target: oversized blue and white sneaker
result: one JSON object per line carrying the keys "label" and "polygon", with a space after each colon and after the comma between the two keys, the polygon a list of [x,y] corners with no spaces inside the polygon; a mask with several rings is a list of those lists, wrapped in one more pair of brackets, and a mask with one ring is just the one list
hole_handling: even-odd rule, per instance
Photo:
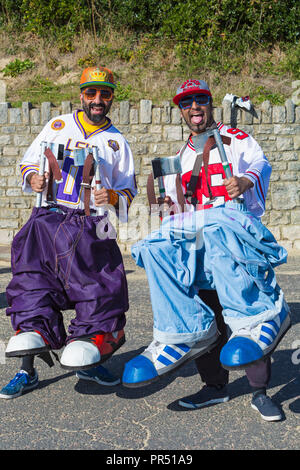
{"label": "oversized blue and white sneaker", "polygon": [[39,383],[38,376],[36,369],[33,377],[29,376],[29,375],[26,371],[20,370],[15,376],[0,392],[0,398],[6,399],[10,399],[17,398],[25,392],[29,391],[37,387]]}
{"label": "oversized blue and white sneaker", "polygon": [[147,385],[172,372],[180,367],[184,364],[204,354],[215,347],[219,340],[220,336],[218,330],[214,335],[208,339],[190,343],[185,343],[168,345],[154,340],[145,350],[142,354],[137,356],[125,364],[122,380],[123,385],[127,387],[138,387]]}
{"label": "oversized blue and white sneaker", "polygon": [[291,326],[291,320],[287,305],[273,320],[267,321],[259,324],[253,328],[248,328],[240,329],[231,336],[226,344],[222,349],[220,355],[220,360],[223,367],[228,370],[240,369],[244,369],[253,364],[270,355],[278,345]]}

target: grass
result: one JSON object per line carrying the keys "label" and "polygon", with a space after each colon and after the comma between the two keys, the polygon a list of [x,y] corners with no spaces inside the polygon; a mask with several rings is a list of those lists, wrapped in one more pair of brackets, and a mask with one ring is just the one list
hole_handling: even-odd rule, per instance
{"label": "grass", "polygon": [[131,32],[106,32],[102,37],[95,40],[93,36],[87,33],[73,41],[72,48],[63,48],[61,44],[44,40],[27,33],[15,34],[0,32],[0,78],[7,83],[7,101],[18,107],[24,100],[36,105],[48,100],[57,107],[63,101],[70,101],[75,104],[79,102],[79,78],[84,67],[95,65],[105,65],[113,70],[117,87],[116,100],[129,100],[135,104],[141,99],[152,99],[155,105],[167,100],[171,101],[178,85],[188,78],[202,78],[208,82],[212,90],[215,104],[220,105],[226,93],[231,93],[241,96],[249,95],[254,104],[258,104],[267,99],[273,104],[281,104],[292,95],[292,83],[299,75],[299,65],[300,51],[299,46],[274,45],[271,49],[257,49],[242,55],[232,54],[231,58],[227,52],[215,54],[211,53],[207,65],[195,53],[187,57],[179,53],[180,45],[161,39],[157,39],[146,35],[136,38]]}

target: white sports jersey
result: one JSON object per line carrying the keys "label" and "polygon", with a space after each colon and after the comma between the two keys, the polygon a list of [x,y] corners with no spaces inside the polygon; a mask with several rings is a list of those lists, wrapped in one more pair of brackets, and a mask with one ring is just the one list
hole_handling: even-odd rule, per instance
{"label": "white sports jersey", "polygon": [[[26,179],[29,173],[39,171],[41,145],[42,141],[57,143],[65,146],[63,161],[57,161],[62,171],[63,182],[57,185],[56,200],[58,204],[78,209],[84,209],[84,191],[81,185],[83,166],[74,166],[73,149],[78,149],[96,146],[99,150],[101,184],[108,189],[114,189],[119,194],[119,219],[126,222],[129,206],[137,192],[133,157],[128,143],[122,134],[114,127],[109,119],[105,117],[105,122],[95,131],[88,135],[82,125],[78,117],[79,110],[71,114],[67,114],[56,117],[49,121],[27,150],[20,164],[23,180],[23,190],[30,193],[32,190]],[[97,209],[91,194],[90,208]],[[45,204],[46,189],[43,194],[43,204]],[[48,171],[48,161],[46,161],[45,171]]]}
{"label": "white sports jersey", "polygon": [[[220,134],[231,138],[230,145],[223,144],[231,168],[232,174],[239,177],[243,176],[249,179],[253,182],[254,186],[239,197],[244,199],[247,209],[252,212],[255,216],[260,217],[265,213],[265,201],[268,189],[271,171],[271,167],[261,148],[253,137],[241,130],[228,127],[220,123],[218,125]],[[203,164],[200,172],[196,189],[194,194],[198,201],[198,205],[197,210],[209,208],[221,205],[226,201],[230,200],[222,180],[226,177],[217,147],[210,150],[207,174],[212,194],[215,198],[214,202],[203,206],[209,199],[209,195],[206,177]],[[185,194],[191,175],[196,158],[196,154],[191,135],[186,143],[180,151],[182,170],[181,178],[183,194]],[[176,175],[169,175],[164,177],[164,181],[166,190],[166,195],[170,196],[173,202],[178,202],[176,190]],[[186,210],[195,210],[194,206],[186,201]]]}

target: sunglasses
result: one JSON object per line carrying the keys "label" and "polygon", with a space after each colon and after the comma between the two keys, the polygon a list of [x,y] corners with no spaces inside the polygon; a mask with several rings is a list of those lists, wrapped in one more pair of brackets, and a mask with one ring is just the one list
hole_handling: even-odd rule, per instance
{"label": "sunglasses", "polygon": [[209,96],[205,94],[196,94],[194,95],[189,95],[185,97],[184,97],[179,101],[179,105],[180,109],[187,109],[191,108],[194,101],[195,101],[197,105],[201,105],[205,106],[209,104],[210,100],[210,96]]}
{"label": "sunglasses", "polygon": [[88,88],[84,90],[83,91],[83,95],[84,95],[86,99],[91,100],[95,99],[98,93],[100,95],[102,99],[106,100],[110,100],[112,98],[113,92],[111,89],[100,89]]}

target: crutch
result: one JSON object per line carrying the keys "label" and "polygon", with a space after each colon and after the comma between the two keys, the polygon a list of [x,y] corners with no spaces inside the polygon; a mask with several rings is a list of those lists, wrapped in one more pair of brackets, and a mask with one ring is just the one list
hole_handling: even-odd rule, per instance
{"label": "crutch", "polygon": [[[99,154],[98,147],[93,147],[92,149],[94,161],[95,169],[95,181],[96,189],[99,190],[102,188],[101,180],[100,171]],[[102,216],[105,214],[105,208],[103,207],[97,207],[97,215]]]}
{"label": "crutch", "polygon": [[[212,141],[207,140],[212,136],[217,146],[226,178],[230,178],[233,176],[231,170],[224,147],[223,142],[230,144],[230,138],[225,136],[221,136],[218,128],[215,122],[211,126],[206,129],[206,131],[200,134],[193,137],[193,142],[197,155],[203,154],[203,158],[208,159],[208,153],[212,146]],[[206,203],[207,204],[211,203],[211,200]]]}
{"label": "crutch", "polygon": [[233,176],[227,157],[224,147],[222,139],[218,128],[216,124],[214,123],[215,124],[209,128],[212,130],[212,135],[214,138],[216,142],[221,159],[226,178],[230,178]]}
{"label": "crutch", "polygon": [[[157,179],[159,192],[159,197],[163,198],[167,197],[166,196],[164,181],[164,176],[175,174],[179,176],[182,172],[180,156],[176,155],[177,156],[161,157],[163,158],[158,157],[154,158],[151,162],[152,166],[152,175],[148,178],[147,187],[147,191],[148,199],[151,212],[151,205],[156,204],[156,200],[154,186],[154,179]],[[164,217],[164,213],[167,211],[163,211],[162,217]]]}
{"label": "crutch", "polygon": [[[64,152],[64,145],[62,144],[52,142],[48,143],[44,141],[41,144],[41,151],[40,162],[39,175],[44,175],[46,158],[47,158],[49,165],[49,176],[48,187],[47,202],[53,203],[53,187],[52,189],[53,178],[54,176],[55,183],[59,184],[63,182],[61,170],[59,167],[57,160],[63,160]],[[42,192],[37,194],[36,207],[41,207],[42,199]]]}
{"label": "crutch", "polygon": [[[43,176],[45,171],[45,164],[46,160],[45,151],[47,147],[47,142],[43,141],[40,145],[41,145],[40,159],[39,174],[41,176]],[[42,195],[43,191],[39,192],[41,193],[37,193],[36,200],[36,207],[41,207],[42,199]]]}

